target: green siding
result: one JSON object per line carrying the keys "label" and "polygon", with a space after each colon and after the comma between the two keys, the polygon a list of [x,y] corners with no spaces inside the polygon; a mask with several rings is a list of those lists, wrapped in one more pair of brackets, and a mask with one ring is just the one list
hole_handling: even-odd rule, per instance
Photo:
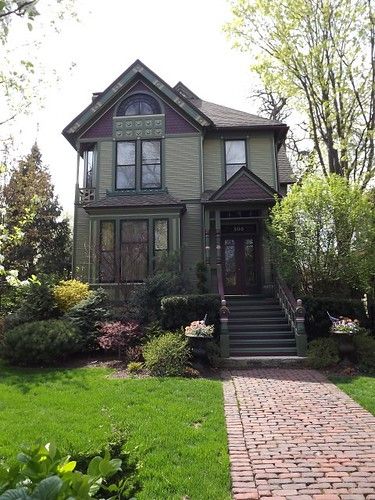
{"label": "green siding", "polygon": [[75,218],[76,216],[76,221],[74,247],[74,268],[73,270],[74,276],[78,277],[85,281],[88,281],[89,277],[89,216],[82,207],[76,207]]}
{"label": "green siding", "polygon": [[204,190],[215,190],[219,188],[222,184],[224,180],[223,177],[223,153],[222,149],[223,147],[221,139],[205,139],[203,147],[204,169]]}
{"label": "green siding", "polygon": [[99,198],[105,197],[107,190],[112,191],[113,183],[112,179],[113,169],[113,145],[112,141],[103,141],[98,144],[98,169],[99,173],[98,178],[98,186]]}
{"label": "green siding", "polygon": [[164,144],[165,156],[165,174],[166,186],[170,194],[179,199],[193,199],[200,198],[201,192],[201,173],[200,156],[201,140],[200,136],[190,136],[188,137],[167,137]]}
{"label": "green siding", "polygon": [[203,259],[202,224],[201,204],[187,204],[185,209],[187,209],[183,216],[181,222],[182,230],[182,245],[183,265],[183,269],[188,275],[192,283],[195,284],[196,280],[196,274],[195,269],[197,262],[201,262]]}
{"label": "green siding", "polygon": [[276,189],[274,156],[273,141],[273,137],[271,133],[267,134],[260,134],[254,135],[249,138],[249,151],[250,169],[267,184]]}

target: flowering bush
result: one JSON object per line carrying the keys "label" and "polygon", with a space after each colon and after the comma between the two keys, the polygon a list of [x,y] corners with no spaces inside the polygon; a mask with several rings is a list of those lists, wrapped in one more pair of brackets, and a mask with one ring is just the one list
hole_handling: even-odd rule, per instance
{"label": "flowering bush", "polygon": [[357,334],[360,330],[360,328],[358,320],[352,320],[351,318],[340,316],[339,320],[334,321],[331,327],[331,332],[334,334],[343,334],[343,333],[351,335]]}
{"label": "flowering bush", "polygon": [[140,341],[143,335],[137,322],[131,321],[125,323],[119,321],[115,322],[110,322],[102,323],[99,330],[100,334],[98,341],[100,347],[105,350],[116,351],[117,349],[119,357],[130,349],[135,347]]}
{"label": "flowering bush", "polygon": [[189,326],[185,327],[185,335],[187,336],[208,337],[212,337],[214,330],[214,325],[207,325],[205,324],[205,320],[201,320],[199,321],[193,321]]}

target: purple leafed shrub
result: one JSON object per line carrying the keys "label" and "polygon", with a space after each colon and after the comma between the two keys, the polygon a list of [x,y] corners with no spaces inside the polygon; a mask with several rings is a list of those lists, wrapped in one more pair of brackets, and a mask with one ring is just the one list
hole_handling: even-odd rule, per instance
{"label": "purple leafed shrub", "polygon": [[135,348],[140,342],[143,336],[143,334],[138,323],[133,321],[126,322],[115,321],[117,322],[108,322],[102,323],[99,331],[100,335],[98,342],[102,349],[110,351],[117,351],[119,356],[120,357],[130,349]]}

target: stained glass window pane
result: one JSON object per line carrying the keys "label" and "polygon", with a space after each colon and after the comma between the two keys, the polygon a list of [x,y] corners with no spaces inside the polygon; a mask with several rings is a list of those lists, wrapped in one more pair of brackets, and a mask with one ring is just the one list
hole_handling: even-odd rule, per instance
{"label": "stained glass window pane", "polygon": [[166,220],[156,220],[154,224],[154,247],[156,251],[163,250],[168,250],[168,221]]}
{"label": "stained glass window pane", "polygon": [[100,247],[99,270],[99,282],[110,283],[115,281],[115,221],[101,221],[100,226]]}
{"label": "stained glass window pane", "polygon": [[148,225],[147,221],[141,220],[136,220],[132,221],[121,221],[121,281],[132,282],[141,282],[147,277],[148,271]]}

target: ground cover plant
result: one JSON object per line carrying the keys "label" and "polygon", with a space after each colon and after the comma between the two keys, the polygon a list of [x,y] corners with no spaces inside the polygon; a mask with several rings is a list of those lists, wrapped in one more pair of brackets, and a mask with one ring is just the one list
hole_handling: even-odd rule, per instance
{"label": "ground cover plant", "polygon": [[39,438],[45,443],[52,440],[58,443],[62,451],[100,449],[110,440],[115,425],[127,430],[128,440],[126,446],[133,457],[141,462],[139,477],[143,488],[137,499],[164,498],[173,499],[190,498],[197,500],[230,500],[230,488],[226,437],[223,407],[221,382],[217,380],[201,379],[158,378],[136,379],[112,379],[110,370],[102,368],[84,368],[64,370],[39,370],[7,368],[0,365],[0,453],[8,458],[15,456],[23,442],[32,443]]}
{"label": "ground cover plant", "polygon": [[337,376],[333,375],[328,378],[344,392],[366,409],[374,415],[375,415],[375,376]]}

